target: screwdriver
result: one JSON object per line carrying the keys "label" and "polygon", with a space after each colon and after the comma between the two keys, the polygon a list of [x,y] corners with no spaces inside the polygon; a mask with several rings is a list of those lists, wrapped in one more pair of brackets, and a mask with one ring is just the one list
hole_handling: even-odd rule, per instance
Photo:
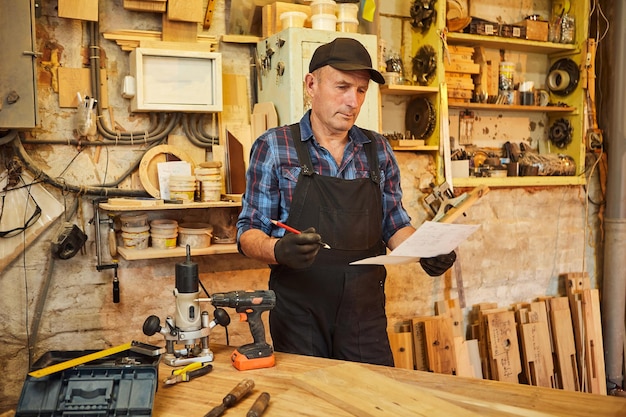
{"label": "screwdriver", "polygon": [[221,404],[215,407],[203,417],[218,417],[222,415],[226,409],[232,406],[245,396],[251,392],[255,385],[253,380],[249,379],[244,379],[226,395],[223,399]]}

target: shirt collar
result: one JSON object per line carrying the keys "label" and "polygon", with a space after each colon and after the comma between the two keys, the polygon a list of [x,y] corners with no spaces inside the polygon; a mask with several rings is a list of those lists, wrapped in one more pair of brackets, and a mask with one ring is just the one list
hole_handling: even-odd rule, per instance
{"label": "shirt collar", "polygon": [[[309,109],[303,116],[300,121],[301,140],[304,142],[310,140],[313,136],[312,128],[311,124],[310,119],[311,110]],[[372,141],[363,133],[361,129],[354,125],[349,131],[349,140],[355,144],[362,144],[367,143]]]}

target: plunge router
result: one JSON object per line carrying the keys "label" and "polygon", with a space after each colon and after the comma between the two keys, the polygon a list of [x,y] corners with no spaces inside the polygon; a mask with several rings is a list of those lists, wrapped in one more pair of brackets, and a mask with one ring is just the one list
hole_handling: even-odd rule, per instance
{"label": "plunge router", "polygon": [[[158,332],[166,338],[166,351],[162,361],[171,366],[178,366],[185,365],[195,362],[207,362],[213,360],[213,353],[209,347],[209,331],[218,324],[225,326],[230,323],[230,318],[226,311],[219,308],[215,310],[215,320],[210,320],[208,311],[200,311],[199,298],[198,264],[191,261],[189,244],[186,248],[186,261],[176,264],[175,273],[175,288],[173,292],[176,299],[176,310],[175,317],[169,316],[165,319],[165,326],[161,326],[159,317],[152,315],[145,320],[143,327],[144,334],[151,336]],[[184,345],[183,349],[177,349],[177,345]]]}

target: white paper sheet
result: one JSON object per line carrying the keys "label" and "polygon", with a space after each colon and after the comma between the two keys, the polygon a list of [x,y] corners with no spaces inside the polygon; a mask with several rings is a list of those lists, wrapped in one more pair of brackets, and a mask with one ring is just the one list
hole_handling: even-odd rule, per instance
{"label": "white paper sheet", "polygon": [[350,263],[351,265],[368,264],[386,265],[387,264],[399,264],[415,262],[421,258],[433,257],[439,255],[449,253],[455,249],[481,226],[479,225],[470,225],[434,222],[426,221],[406,240],[394,250],[388,254],[364,259]]}

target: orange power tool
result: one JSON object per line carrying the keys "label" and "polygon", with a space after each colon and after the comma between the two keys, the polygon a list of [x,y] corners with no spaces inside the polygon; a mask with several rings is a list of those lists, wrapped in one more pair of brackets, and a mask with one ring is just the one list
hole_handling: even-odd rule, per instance
{"label": "orange power tool", "polygon": [[231,359],[234,367],[239,370],[245,370],[272,367],[276,363],[272,346],[266,342],[265,333],[265,329],[260,315],[265,311],[271,310],[276,305],[276,297],[273,290],[257,290],[255,291],[234,291],[223,293],[216,293],[211,296],[211,303],[216,307],[225,307],[234,308],[240,315],[242,321],[247,321],[249,325],[254,342],[249,344],[242,345],[233,352]]}

